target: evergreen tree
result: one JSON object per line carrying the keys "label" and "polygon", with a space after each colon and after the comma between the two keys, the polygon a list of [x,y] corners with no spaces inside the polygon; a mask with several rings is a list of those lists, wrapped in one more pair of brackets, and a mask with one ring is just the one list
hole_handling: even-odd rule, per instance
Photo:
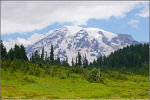
{"label": "evergreen tree", "polygon": [[42,49],[41,58],[42,62],[44,59],[44,47]]}
{"label": "evergreen tree", "polygon": [[96,63],[95,58],[93,62],[93,67],[96,67]]}
{"label": "evergreen tree", "polygon": [[21,59],[25,60],[29,60],[28,59],[26,55],[25,47],[22,45],[20,47],[21,55]]}
{"label": "evergreen tree", "polygon": [[66,59],[65,57],[62,63],[62,65],[67,66],[69,66],[68,61],[68,57],[66,55]]}
{"label": "evergreen tree", "polygon": [[69,66],[68,61],[68,57],[66,55],[65,65],[68,66]]}
{"label": "evergreen tree", "polygon": [[47,53],[46,51],[45,57],[45,61],[48,61],[48,58]]}
{"label": "evergreen tree", "polygon": [[56,62],[58,64],[60,64],[60,58],[58,56]]}
{"label": "evergreen tree", "polygon": [[87,67],[88,65],[88,61],[86,57],[86,54],[83,60],[83,67]]}
{"label": "evergreen tree", "polygon": [[75,67],[76,66],[78,66],[78,58],[76,57]]}
{"label": "evergreen tree", "polygon": [[50,61],[53,62],[54,62],[54,56],[53,45],[51,45],[50,57]]}
{"label": "evergreen tree", "polygon": [[71,61],[72,65],[73,67],[75,65],[72,57],[72,63]]}
{"label": "evergreen tree", "polygon": [[66,60],[64,58],[62,64],[63,65],[65,66],[66,64]]}
{"label": "evergreen tree", "polygon": [[12,48],[11,48],[8,53],[8,58],[11,60],[13,60],[15,56],[14,57],[14,52]]}
{"label": "evergreen tree", "polygon": [[34,62],[35,60],[34,54],[32,52],[32,55],[30,59],[31,62]]}
{"label": "evergreen tree", "polygon": [[68,57],[66,55],[66,63],[68,63]]}
{"label": "evergreen tree", "polygon": [[78,66],[82,66],[81,57],[81,55],[79,51],[78,53]]}
{"label": "evergreen tree", "polygon": [[101,56],[97,58],[97,65],[95,66],[102,66],[102,56]]}
{"label": "evergreen tree", "polygon": [[34,58],[36,62],[40,61],[40,54],[39,56],[37,49],[34,54]]}
{"label": "evergreen tree", "polygon": [[19,53],[21,53],[19,45],[15,44],[14,51],[14,55],[16,59],[17,59],[21,58],[21,54]]}
{"label": "evergreen tree", "polygon": [[7,53],[6,49],[3,44],[3,41],[1,39],[1,55],[2,59],[7,57]]}

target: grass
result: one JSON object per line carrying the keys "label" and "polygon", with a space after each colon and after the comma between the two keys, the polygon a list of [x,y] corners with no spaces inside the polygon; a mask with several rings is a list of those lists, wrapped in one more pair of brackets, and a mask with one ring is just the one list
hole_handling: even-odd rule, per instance
{"label": "grass", "polygon": [[133,99],[148,99],[149,97],[149,76],[139,75],[137,75],[123,74],[118,71],[111,70],[110,73],[107,73],[103,72],[104,82],[102,83],[91,83],[81,77],[81,74],[74,73],[69,76],[71,77],[66,78],[62,78],[58,76],[53,77],[47,74],[43,77],[44,76],[38,76],[26,74],[19,70],[16,71],[12,73],[10,69],[9,68],[5,69],[1,68],[1,94],[2,98],[10,97],[8,98],[18,97],[30,99],[28,98],[40,99],[42,98],[51,99],[99,99],[97,98],[105,99]]}

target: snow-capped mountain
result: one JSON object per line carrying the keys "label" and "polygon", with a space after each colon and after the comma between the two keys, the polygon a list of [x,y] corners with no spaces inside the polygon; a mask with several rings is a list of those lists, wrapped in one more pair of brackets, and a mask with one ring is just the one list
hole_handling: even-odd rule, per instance
{"label": "snow-capped mountain", "polygon": [[106,55],[106,56],[110,54],[112,52],[127,45],[133,44],[137,44],[138,42],[133,39],[130,35],[124,34],[116,34],[102,30],[103,29],[93,28],[85,28],[73,26],[64,26],[64,27],[51,31],[46,37],[40,40],[32,45],[28,46],[26,49],[27,54],[29,58],[31,57],[32,53],[38,50],[41,55],[42,49],[43,46],[46,54],[46,52],[49,57],[49,55],[51,44],[53,44],[54,48],[54,53],[55,57],[59,56],[62,61],[67,55],[68,59],[68,62],[71,64],[72,57],[74,60],[78,52],[79,51],[82,55],[82,56],[86,55],[89,62],[93,61],[95,59],[99,56]]}

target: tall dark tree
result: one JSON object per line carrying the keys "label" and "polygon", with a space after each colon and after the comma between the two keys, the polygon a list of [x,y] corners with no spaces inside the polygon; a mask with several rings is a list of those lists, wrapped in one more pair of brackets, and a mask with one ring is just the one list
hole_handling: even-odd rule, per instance
{"label": "tall dark tree", "polygon": [[58,56],[56,62],[58,64],[60,64],[60,58]]}
{"label": "tall dark tree", "polygon": [[73,59],[73,57],[71,62],[73,67],[75,64]]}
{"label": "tall dark tree", "polygon": [[68,63],[68,57],[66,55],[66,63]]}
{"label": "tall dark tree", "polygon": [[66,55],[65,65],[68,66],[69,66],[68,61],[68,57]]}
{"label": "tall dark tree", "polygon": [[82,66],[81,55],[79,51],[78,54],[78,66]]}
{"label": "tall dark tree", "polygon": [[1,55],[2,59],[7,57],[7,53],[6,49],[3,44],[3,41],[1,39]]}
{"label": "tall dark tree", "polygon": [[78,58],[76,57],[75,67],[76,66],[78,66]]}
{"label": "tall dark tree", "polygon": [[25,60],[29,60],[28,59],[26,55],[25,47],[22,45],[20,47],[21,55],[21,59]]}
{"label": "tall dark tree", "polygon": [[14,50],[11,48],[8,52],[8,58],[11,60],[13,60],[15,56],[14,55]]}
{"label": "tall dark tree", "polygon": [[86,54],[83,60],[83,67],[88,67],[88,61],[86,57]]}
{"label": "tall dark tree", "polygon": [[48,58],[47,53],[46,51],[45,57],[45,61],[48,61]]}
{"label": "tall dark tree", "polygon": [[93,67],[96,67],[96,63],[95,58],[93,62]]}
{"label": "tall dark tree", "polygon": [[65,66],[68,66],[69,65],[68,62],[68,58],[67,55],[63,62],[64,67]]}
{"label": "tall dark tree", "polygon": [[54,54],[53,45],[51,45],[50,57],[50,61],[53,62],[54,62]]}
{"label": "tall dark tree", "polygon": [[44,47],[42,49],[41,58],[42,62],[44,59]]}
{"label": "tall dark tree", "polygon": [[22,58],[21,57],[21,53],[19,45],[15,44],[14,51],[14,55],[16,59]]}
{"label": "tall dark tree", "polygon": [[39,61],[40,61],[40,56],[37,50],[36,50],[34,54],[34,58],[36,62]]}
{"label": "tall dark tree", "polygon": [[31,62],[34,62],[35,60],[34,53],[32,53],[32,55],[30,59]]}
{"label": "tall dark tree", "polygon": [[101,56],[97,58],[97,66],[102,66],[103,61],[102,56]]}

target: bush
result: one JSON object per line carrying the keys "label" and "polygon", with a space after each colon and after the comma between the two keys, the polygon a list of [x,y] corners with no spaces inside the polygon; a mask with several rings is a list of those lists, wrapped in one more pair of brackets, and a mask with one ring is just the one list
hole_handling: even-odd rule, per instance
{"label": "bush", "polygon": [[91,71],[88,75],[87,80],[90,82],[98,82],[96,83],[102,82],[102,77],[101,73],[99,69],[94,68],[92,71],[91,69]]}
{"label": "bush", "polygon": [[87,79],[89,74],[89,70],[85,68],[82,73],[81,76],[82,74],[82,79]]}
{"label": "bush", "polygon": [[23,82],[31,83],[35,83],[36,81],[32,78],[28,76],[26,76],[23,78]]}

